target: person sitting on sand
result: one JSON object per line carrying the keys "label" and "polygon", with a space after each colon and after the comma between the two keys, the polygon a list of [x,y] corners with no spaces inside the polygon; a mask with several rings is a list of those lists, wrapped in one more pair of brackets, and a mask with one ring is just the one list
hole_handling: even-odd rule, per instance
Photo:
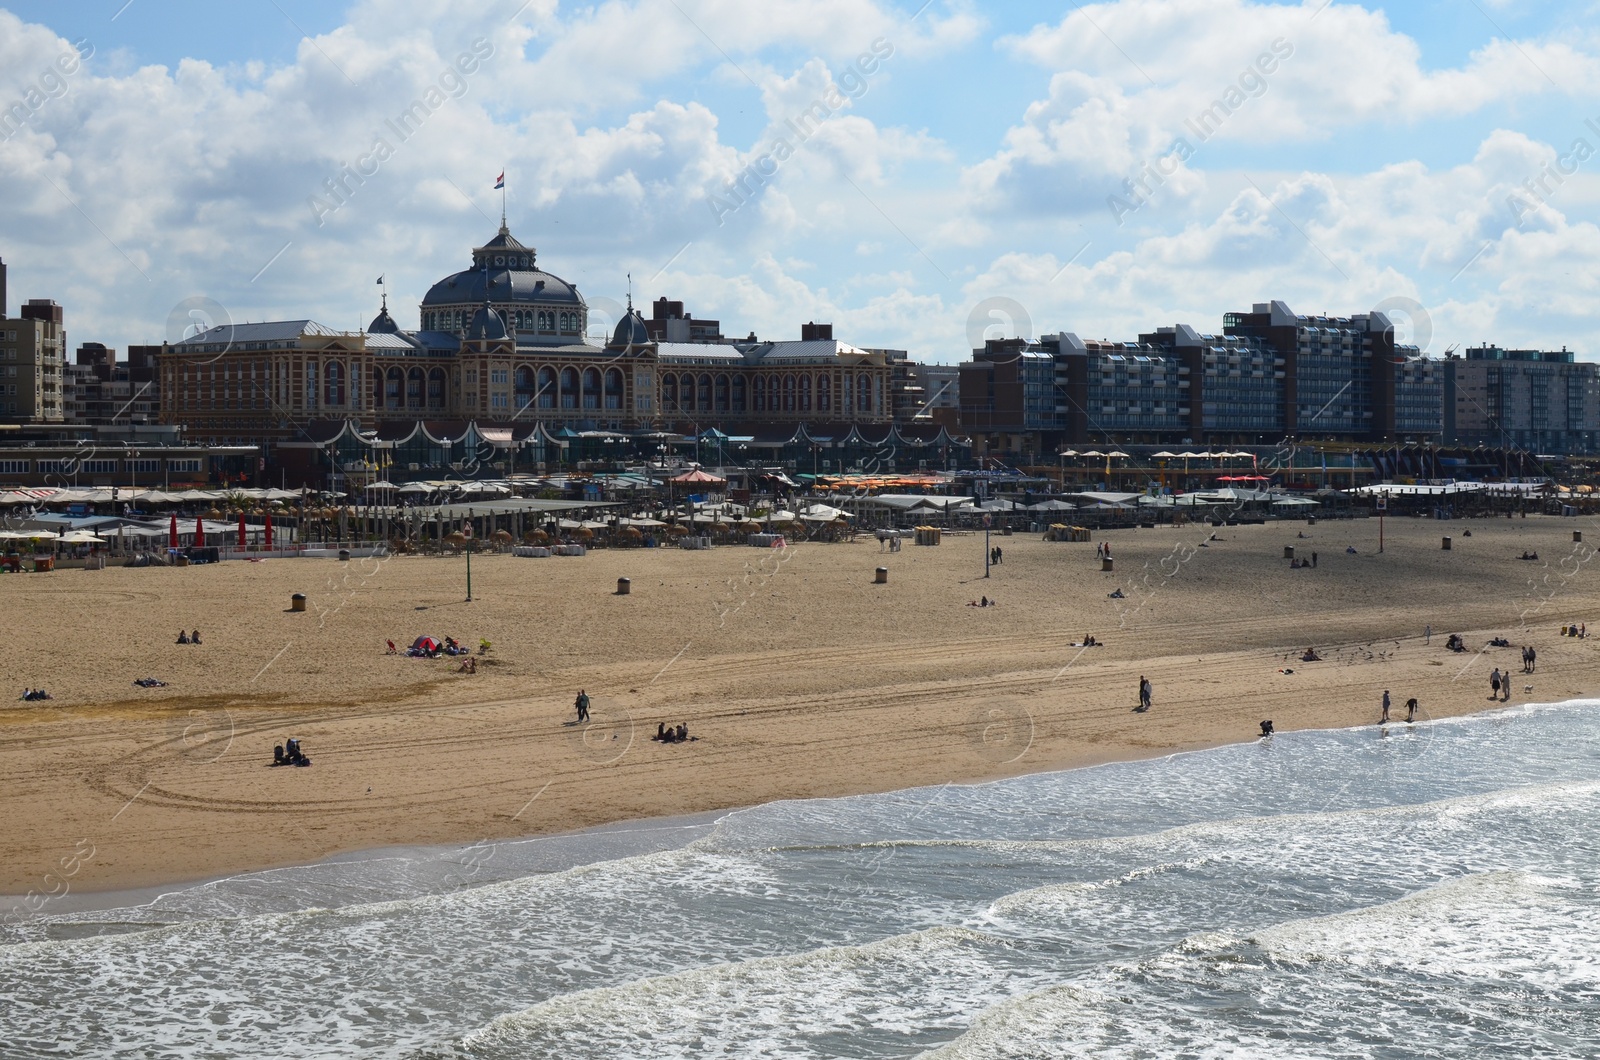
{"label": "person sitting on sand", "polygon": [[1349,554],[1356,554],[1357,550],[1352,546],[1347,546],[1346,553]]}
{"label": "person sitting on sand", "polygon": [[687,727],[685,723],[681,723],[676,727],[675,734],[675,742],[686,742],[689,738]]}
{"label": "person sitting on sand", "polygon": [[458,673],[476,673],[476,659],[469,656],[461,662],[458,668]]}
{"label": "person sitting on sand", "polygon": [[197,629],[191,633],[190,643],[197,645],[202,643],[200,631]]}
{"label": "person sitting on sand", "polygon": [[667,738],[664,721],[658,724],[658,730],[656,735],[652,739],[656,741],[667,742]]}
{"label": "person sitting on sand", "polygon": [[1316,661],[1321,661],[1321,657],[1313,646],[1308,646],[1301,656],[1301,661],[1305,662]]}
{"label": "person sitting on sand", "polygon": [[180,632],[176,642],[178,644],[189,644],[190,640],[188,634],[185,630],[180,629]]}
{"label": "person sitting on sand", "polygon": [[981,597],[979,607],[986,607],[990,606],[990,602],[986,596]]}

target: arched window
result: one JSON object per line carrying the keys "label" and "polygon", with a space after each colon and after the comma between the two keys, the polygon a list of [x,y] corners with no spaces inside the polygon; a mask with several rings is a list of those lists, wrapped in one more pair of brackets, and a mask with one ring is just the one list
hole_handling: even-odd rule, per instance
{"label": "arched window", "polygon": [[384,392],[384,376],[381,370],[375,368],[372,374],[372,408],[381,409],[385,407]]}
{"label": "arched window", "polygon": [[563,312],[559,315],[559,330],[564,333],[570,330],[570,314]]}
{"label": "arched window", "polygon": [[711,411],[713,407],[712,380],[710,374],[702,373],[699,377],[697,406],[702,411]]}
{"label": "arched window", "polygon": [[537,315],[537,322],[538,330],[545,332],[552,331],[554,328],[552,314],[546,311],[540,310]]}
{"label": "arched window", "polygon": [[781,411],[781,381],[776,374],[768,376],[767,383],[768,411],[774,413]]}
{"label": "arched window", "polygon": [[601,385],[601,379],[600,372],[594,368],[586,368],[583,374],[583,409],[596,409],[600,407]]}
{"label": "arched window", "polygon": [[860,373],[857,377],[857,411],[869,412],[872,410],[872,381],[870,375]]}
{"label": "arched window", "polygon": [[[314,361],[307,361],[305,368],[305,378],[304,397],[306,408],[315,410],[318,406],[318,394],[319,370],[318,363]],[[210,372],[213,390],[215,390],[218,378],[223,376],[223,372],[213,367]]]}
{"label": "arched window", "polygon": [[678,405],[677,380],[675,374],[669,372],[662,375],[662,403],[663,409],[669,412],[677,411]]}
{"label": "arched window", "polygon": [[568,367],[561,369],[560,407],[564,409],[577,409],[579,400],[579,387],[578,374],[575,368]]}
{"label": "arched window", "polygon": [[782,408],[784,412],[795,412],[795,378],[791,375],[785,375],[782,382],[783,394],[783,404]]}
{"label": "arched window", "polygon": [[538,370],[537,379],[537,408],[546,409],[557,407],[557,384],[555,371],[547,366],[543,366]]}
{"label": "arched window", "polygon": [[746,380],[741,374],[732,378],[732,402],[731,411],[738,413],[746,412]]}
{"label": "arched window", "polygon": [[445,408],[446,402],[446,379],[444,369],[439,367],[434,367],[429,371],[427,381],[427,404],[430,410],[441,410]]}
{"label": "arched window", "polygon": [[622,372],[616,368],[611,368],[606,371],[604,383],[605,391],[605,408],[609,410],[619,410],[623,409],[624,387],[624,378]]}
{"label": "arched window", "polygon": [[730,382],[729,377],[725,374],[720,374],[715,377],[714,384],[714,409],[718,412],[725,412],[729,411],[730,392],[729,394]]}
{"label": "arched window", "polygon": [[325,363],[324,371],[325,391],[324,401],[327,406],[342,407],[345,403],[345,384],[344,367],[341,362],[331,360]]}
{"label": "arched window", "polygon": [[811,412],[812,380],[810,374],[799,377],[799,402],[798,407],[801,412]]}
{"label": "arched window", "polygon": [[831,412],[831,378],[826,374],[818,375],[817,384],[817,411],[822,412]]}
{"label": "arched window", "polygon": [[406,382],[406,404],[408,409],[420,409],[424,407],[424,373],[420,367],[413,367],[408,372]]}
{"label": "arched window", "polygon": [[385,388],[384,408],[395,410],[403,408],[403,396],[404,378],[402,370],[398,367],[390,367],[387,372]]}

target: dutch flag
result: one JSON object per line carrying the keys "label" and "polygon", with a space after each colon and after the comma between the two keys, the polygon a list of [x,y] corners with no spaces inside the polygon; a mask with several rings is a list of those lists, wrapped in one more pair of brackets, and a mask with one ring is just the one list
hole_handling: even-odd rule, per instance
{"label": "dutch flag", "polygon": [[503,189],[505,185],[505,174],[503,170],[502,172],[497,178],[494,186],[496,191],[497,190]]}

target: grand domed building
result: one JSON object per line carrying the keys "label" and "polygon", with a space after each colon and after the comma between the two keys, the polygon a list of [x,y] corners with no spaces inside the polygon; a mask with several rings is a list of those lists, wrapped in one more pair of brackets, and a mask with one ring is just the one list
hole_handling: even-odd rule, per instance
{"label": "grand domed building", "polygon": [[536,250],[520,243],[503,224],[494,239],[473,251],[472,267],[442,279],[431,287],[420,305],[421,328],[425,331],[449,333],[464,337],[477,310],[487,304],[518,334],[520,346],[581,344],[586,333],[588,307],[574,285],[537,267]]}
{"label": "grand domed building", "polygon": [[867,351],[833,339],[830,325],[805,324],[799,341],[728,340],[715,321],[691,320],[676,301],[658,300],[648,321],[631,303],[604,344],[587,339],[589,306],[574,285],[539,267],[535,249],[518,241],[503,223],[495,237],[472,251],[470,267],[433,283],[419,305],[419,328],[402,329],[386,304],[363,332],[340,332],[307,319],[219,326],[162,349],[162,422],[185,424],[195,440],[298,443],[330,422],[364,435],[387,438],[420,428],[438,435],[471,427],[496,437],[542,432],[701,433],[805,435],[805,425],[820,426],[828,437],[845,438],[854,426],[887,425],[891,419],[891,364],[886,351]]}

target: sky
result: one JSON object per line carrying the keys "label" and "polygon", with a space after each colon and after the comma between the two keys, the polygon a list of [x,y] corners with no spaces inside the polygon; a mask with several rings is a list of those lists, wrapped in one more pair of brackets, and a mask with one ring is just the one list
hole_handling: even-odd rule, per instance
{"label": "sky", "polygon": [[1388,311],[1401,335],[1435,356],[1468,344],[1570,349],[1599,360],[1600,16],[1595,3],[1429,0],[1392,5],[1201,0],[980,4],[959,0],[618,0],[577,6],[549,0],[240,0],[227,4],[148,0],[0,3],[0,255],[10,267],[9,313],[30,297],[63,304],[70,341],[125,346],[180,338],[193,309],[232,322],[306,318],[351,331],[373,318],[384,290],[402,327],[416,328],[420,297],[498,230],[503,170],[508,226],[548,271],[577,285],[591,307],[591,333],[606,332],[625,302],[671,298],[730,335],[796,339],[805,321],[831,322],[840,340],[955,363],[986,338],[1063,332],[1122,341],[1175,322],[1220,332],[1223,313],[1279,298],[1301,314]]}

